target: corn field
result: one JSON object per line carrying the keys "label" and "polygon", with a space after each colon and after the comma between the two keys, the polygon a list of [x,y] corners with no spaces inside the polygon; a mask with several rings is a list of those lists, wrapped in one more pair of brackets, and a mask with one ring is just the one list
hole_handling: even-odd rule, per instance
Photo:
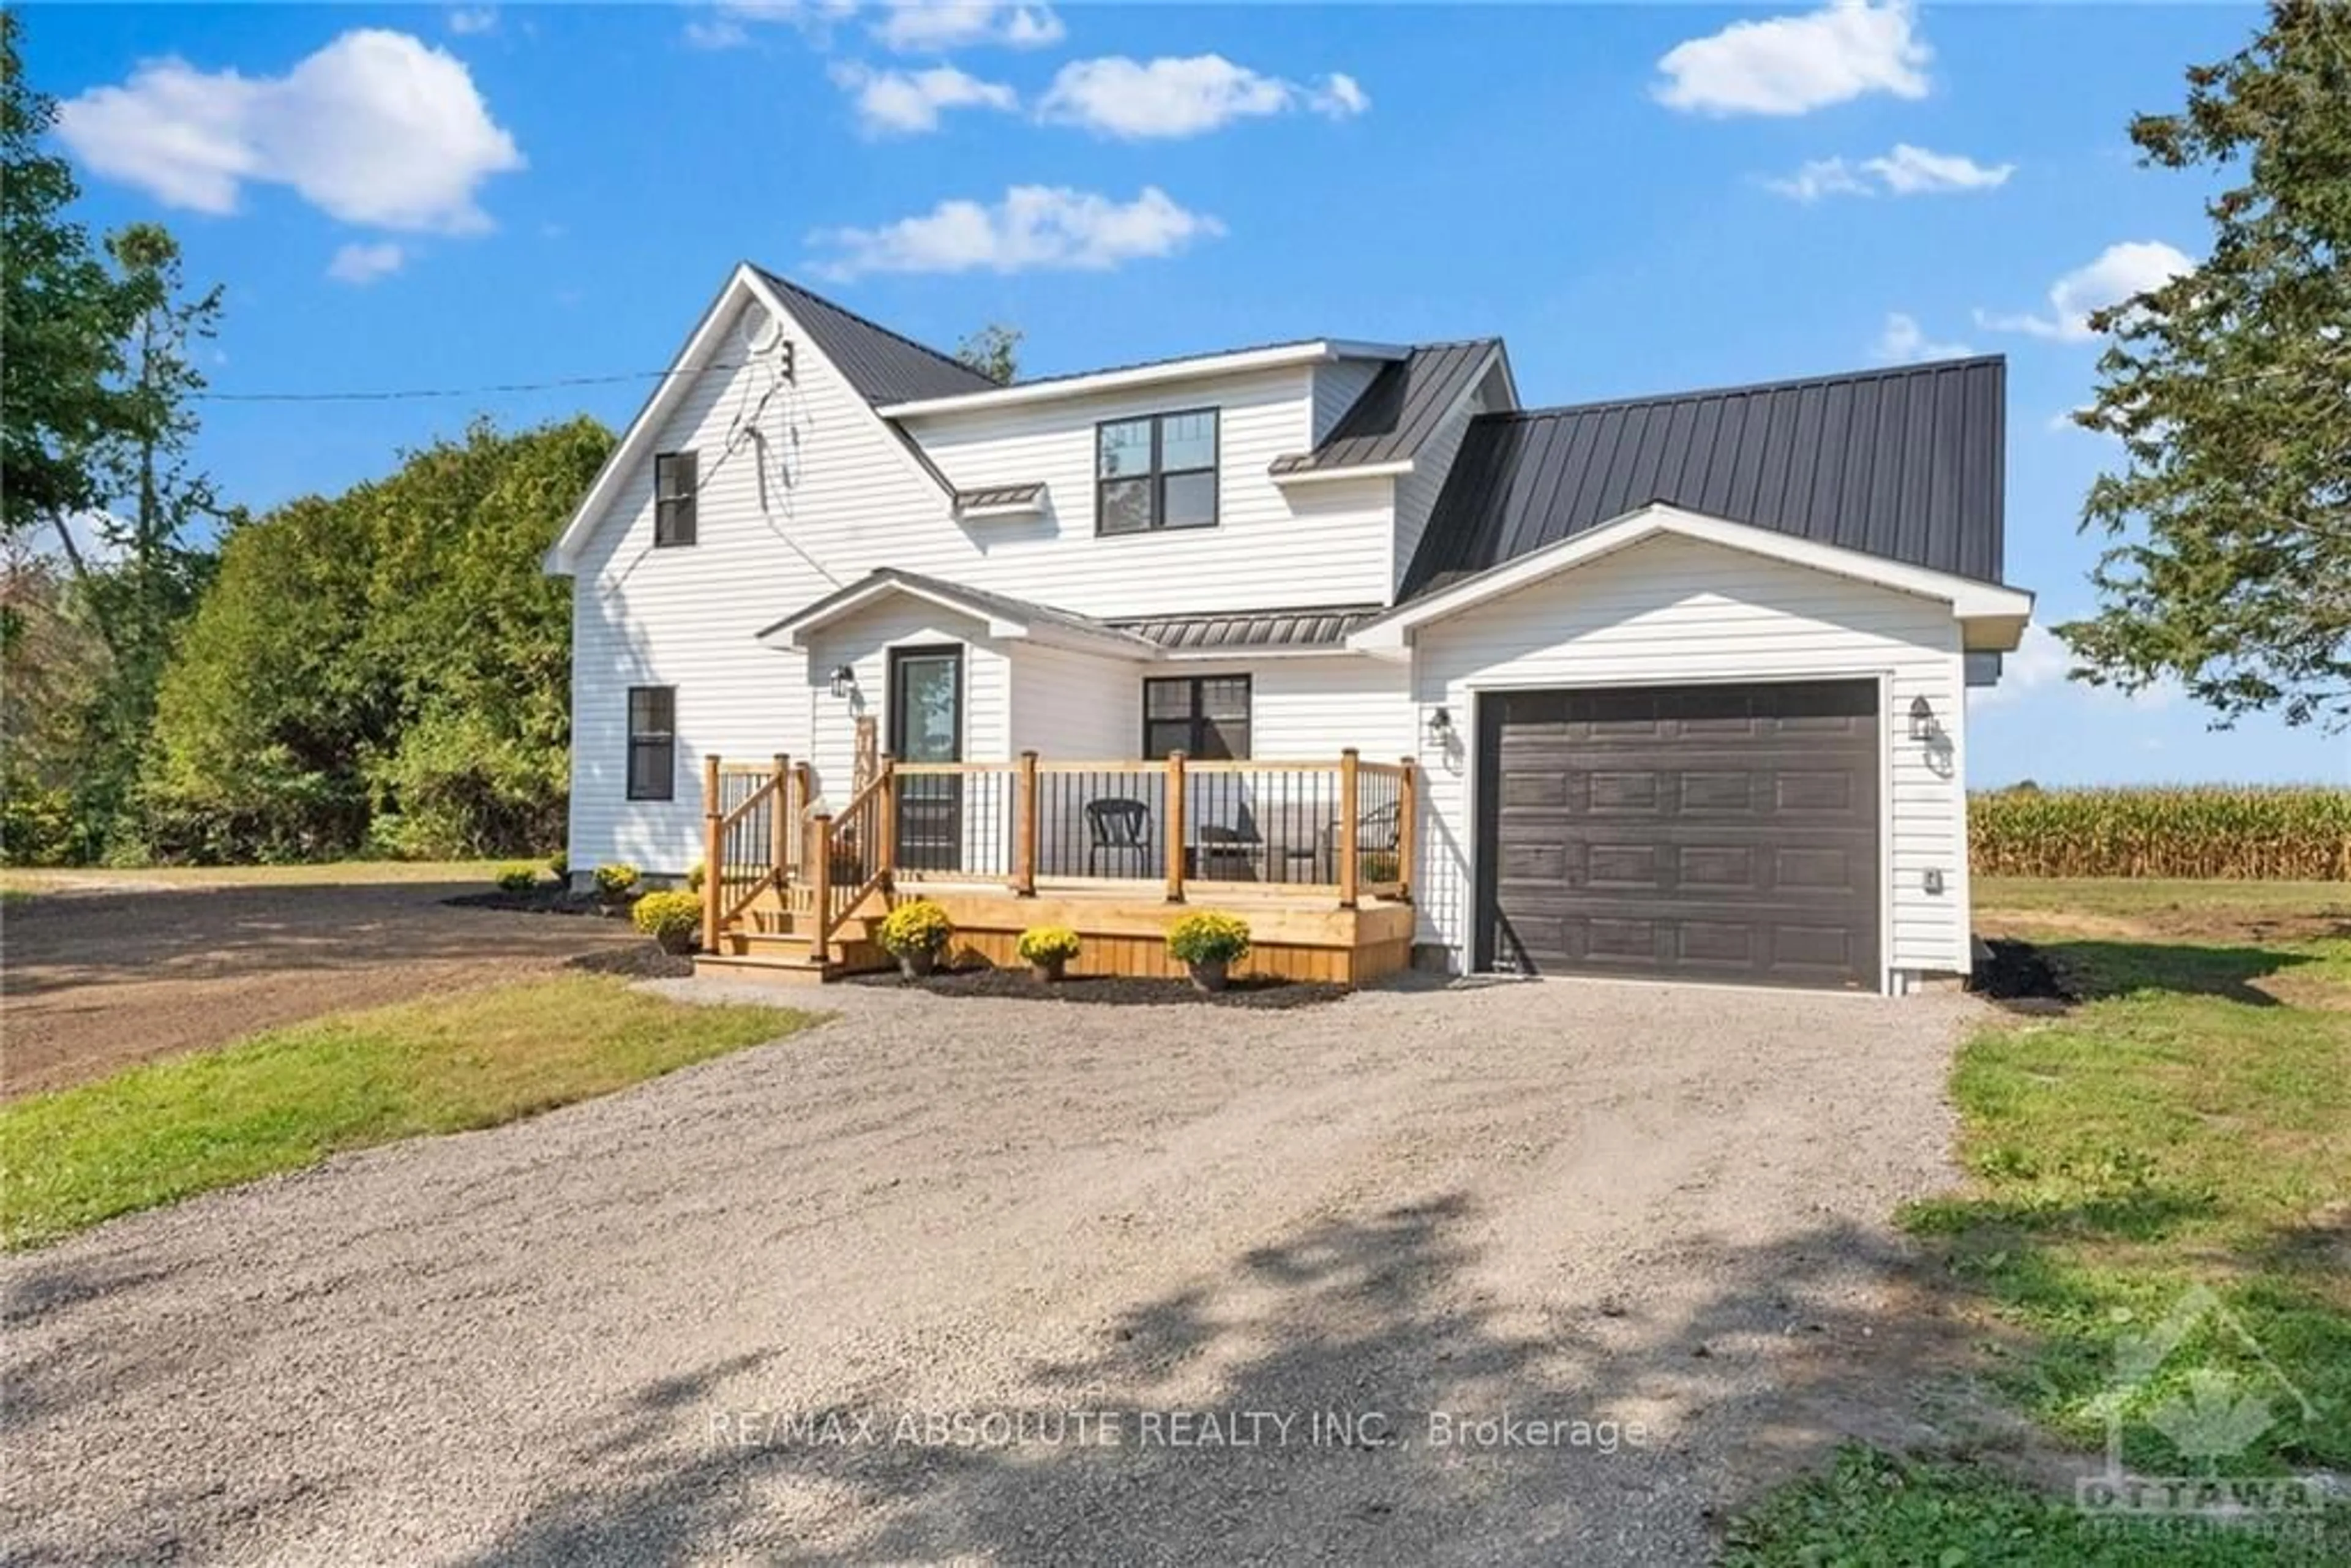
{"label": "corn field", "polygon": [[2209,786],[2053,789],[2018,789],[1972,795],[1969,810],[1972,868],[1983,875],[2312,880],[2351,880],[2351,789]]}

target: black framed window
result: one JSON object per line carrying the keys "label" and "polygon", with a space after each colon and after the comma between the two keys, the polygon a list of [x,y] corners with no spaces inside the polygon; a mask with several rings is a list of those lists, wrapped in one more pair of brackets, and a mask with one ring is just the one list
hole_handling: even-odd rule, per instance
{"label": "black framed window", "polygon": [[1250,756],[1251,682],[1247,675],[1211,676],[1146,679],[1144,684],[1144,755],[1149,759],[1161,759],[1180,749],[1190,758],[1208,760],[1246,759]]}
{"label": "black framed window", "polygon": [[655,517],[654,542],[657,547],[693,546],[696,541],[697,459],[694,450],[658,454],[654,462],[655,484]]}
{"label": "black framed window", "polygon": [[627,798],[633,800],[668,800],[674,799],[676,775],[675,688],[667,686],[636,686],[629,689],[628,720]]}
{"label": "black framed window", "polygon": [[1214,527],[1218,520],[1217,477],[1219,420],[1217,410],[1205,409],[1102,423],[1097,425],[1097,532],[1105,536],[1162,529]]}

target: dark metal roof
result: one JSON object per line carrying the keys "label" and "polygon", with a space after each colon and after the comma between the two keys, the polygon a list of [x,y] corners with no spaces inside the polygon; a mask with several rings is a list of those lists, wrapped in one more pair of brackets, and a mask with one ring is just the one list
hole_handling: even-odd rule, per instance
{"label": "dark metal roof", "polygon": [[1113,625],[1175,651],[1242,650],[1331,646],[1340,644],[1352,631],[1383,612],[1384,606],[1367,605],[1164,617],[1113,622]]}
{"label": "dark metal roof", "polygon": [[882,568],[804,606],[756,633],[760,639],[797,623],[814,620],[879,584],[895,584],[934,594],[968,607],[974,612],[1029,622],[1043,622],[1084,634],[1113,641],[1141,642],[1135,632],[1093,618],[993,591],[894,568]]}
{"label": "dark metal roof", "polygon": [[981,486],[960,490],[956,493],[956,505],[962,509],[1016,507],[1034,504],[1043,497],[1046,486],[1041,482]]}
{"label": "dark metal roof", "polygon": [[1501,344],[1499,339],[1415,346],[1405,358],[1384,365],[1313,452],[1278,456],[1269,467],[1276,475],[1359,466],[1412,458]]}
{"label": "dark metal roof", "polygon": [[1986,357],[1569,408],[1479,415],[1472,421],[1398,597],[1423,594],[1656,502],[1975,580],[1999,582],[2003,563],[2004,359]]}
{"label": "dark metal roof", "polygon": [[871,321],[774,273],[758,268],[762,279],[780,293],[806,331],[862,396],[876,405],[996,390],[997,382],[946,355]]}

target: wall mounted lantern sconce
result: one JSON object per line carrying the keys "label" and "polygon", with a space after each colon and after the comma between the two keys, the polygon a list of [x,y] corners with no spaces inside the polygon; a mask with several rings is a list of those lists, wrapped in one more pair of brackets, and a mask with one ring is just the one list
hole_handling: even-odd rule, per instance
{"label": "wall mounted lantern sconce", "polygon": [[1452,733],[1452,721],[1448,708],[1440,705],[1428,715],[1427,728],[1431,741],[1440,747],[1447,742]]}
{"label": "wall mounted lantern sconce", "polygon": [[855,672],[852,666],[846,664],[834,667],[831,675],[831,695],[836,699],[847,699],[854,695],[856,688]]}
{"label": "wall mounted lantern sconce", "polygon": [[1934,740],[1941,733],[1932,706],[1927,697],[1920,695],[1914,698],[1908,711],[1908,733],[1911,739],[1923,743]]}

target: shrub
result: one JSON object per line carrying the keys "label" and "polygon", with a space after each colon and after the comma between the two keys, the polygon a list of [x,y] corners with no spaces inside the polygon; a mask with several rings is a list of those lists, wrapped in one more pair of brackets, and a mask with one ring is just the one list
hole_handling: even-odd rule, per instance
{"label": "shrub", "polygon": [[1373,883],[1385,883],[1396,882],[1399,878],[1401,864],[1398,853],[1387,851],[1364,852],[1359,860],[1359,876],[1361,881]]}
{"label": "shrub", "polygon": [[917,899],[898,904],[883,922],[880,936],[883,947],[894,956],[921,952],[936,953],[946,946],[952,936],[952,924],[943,908],[930,900]]}
{"label": "shrub", "polygon": [[1062,926],[1039,926],[1026,929],[1018,939],[1017,953],[1023,961],[1032,964],[1065,963],[1077,956],[1081,949],[1081,940],[1077,931]]}
{"label": "shrub", "polygon": [[1235,962],[1246,956],[1251,947],[1249,924],[1238,917],[1208,910],[1180,918],[1167,932],[1166,949],[1174,958],[1189,965]]}
{"label": "shrub", "polygon": [[568,882],[569,874],[569,866],[568,851],[559,851],[549,858],[548,863],[549,871],[558,878]]}
{"label": "shrub", "polygon": [[652,892],[638,899],[632,911],[632,920],[638,929],[673,950],[681,950],[700,929],[703,913],[702,902],[694,894],[679,891]]}
{"label": "shrub", "polygon": [[697,862],[690,869],[686,875],[685,882],[688,890],[697,893],[701,892],[705,885],[706,873],[705,862]]}
{"label": "shrub", "polygon": [[635,890],[640,880],[639,868],[625,862],[615,862],[598,866],[592,874],[597,893],[605,899],[617,901],[629,897]]}
{"label": "shrub", "polygon": [[538,881],[538,870],[534,866],[524,863],[510,863],[500,868],[496,878],[496,884],[501,890],[510,894],[523,894],[531,891]]}

